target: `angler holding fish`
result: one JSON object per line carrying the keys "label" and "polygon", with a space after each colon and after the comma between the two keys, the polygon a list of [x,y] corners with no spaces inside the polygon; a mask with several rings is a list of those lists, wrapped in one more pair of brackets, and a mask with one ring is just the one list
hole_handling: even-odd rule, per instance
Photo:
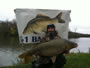
{"label": "angler holding fish", "polygon": [[[66,62],[66,60],[64,56],[64,53],[62,53],[58,54],[56,57],[56,55],[52,57],[51,56],[40,56],[38,64],[36,60],[36,62],[34,61],[33,65],[32,63],[32,68],[35,67],[35,63],[36,64],[40,65],[36,68],[52,68],[53,67],[58,68],[62,68]],[[55,25],[53,24],[49,24],[47,27],[47,31],[45,36],[42,40],[41,38],[41,42],[48,42],[49,40],[58,39],[60,38],[58,35],[57,31],[55,29]],[[51,50],[53,53],[53,55],[55,51],[56,50],[52,49],[49,51],[48,52],[48,48],[49,48],[52,46],[48,47],[46,53],[49,55],[51,55],[49,53]],[[53,44],[53,43],[52,42],[52,44]],[[57,45],[56,44],[56,46],[57,46]],[[46,47],[47,47],[47,46],[46,45]],[[54,47],[54,46],[53,45],[53,47]],[[60,50],[60,49],[59,48],[59,50]],[[61,50],[62,50],[62,49],[61,48]],[[45,51],[44,52],[45,54]],[[55,54],[56,54],[56,53],[55,52]]]}
{"label": "angler holding fish", "polygon": [[64,53],[68,53],[70,49],[77,47],[77,44],[73,42],[63,39],[61,39],[58,35],[57,30],[56,32],[55,28],[54,24],[49,24],[47,27],[47,29],[45,37],[42,39],[41,38],[41,42],[44,42],[38,45],[36,46],[38,47],[33,48],[30,50],[24,53],[19,56],[21,58],[25,58],[25,57],[34,55],[37,56],[33,62],[32,63],[32,68],[52,68],[53,67],[58,68],[62,68],[66,62],[66,60],[64,54]]}

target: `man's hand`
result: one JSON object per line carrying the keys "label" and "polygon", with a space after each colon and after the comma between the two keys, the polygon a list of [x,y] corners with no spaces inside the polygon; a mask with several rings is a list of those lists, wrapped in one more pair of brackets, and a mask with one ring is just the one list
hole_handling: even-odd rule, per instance
{"label": "man's hand", "polygon": [[53,56],[51,59],[53,63],[56,61],[56,56]]}

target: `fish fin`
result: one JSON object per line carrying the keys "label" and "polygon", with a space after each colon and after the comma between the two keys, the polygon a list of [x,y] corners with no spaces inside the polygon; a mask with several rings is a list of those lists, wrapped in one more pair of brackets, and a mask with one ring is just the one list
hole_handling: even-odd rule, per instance
{"label": "fish fin", "polygon": [[35,32],[33,31],[34,34],[38,34],[38,32]]}
{"label": "fish fin", "polygon": [[42,32],[46,32],[46,30],[42,30]]}
{"label": "fish fin", "polygon": [[39,14],[41,13],[37,14],[36,18],[38,16],[46,16],[43,14]]}
{"label": "fish fin", "polygon": [[50,17],[43,14],[37,14],[36,18],[42,18],[43,19],[44,18],[49,19]]}
{"label": "fish fin", "polygon": [[31,58],[31,56],[26,55],[24,58],[24,64],[30,63],[29,62]]}
{"label": "fish fin", "polygon": [[43,30],[42,28],[42,32],[46,32],[47,31],[45,27]]}
{"label": "fish fin", "polygon": [[60,18],[59,23],[65,23],[65,22],[62,18],[61,20]]}
{"label": "fish fin", "polygon": [[19,58],[23,59],[27,54],[28,53],[23,53],[17,57],[19,57]]}

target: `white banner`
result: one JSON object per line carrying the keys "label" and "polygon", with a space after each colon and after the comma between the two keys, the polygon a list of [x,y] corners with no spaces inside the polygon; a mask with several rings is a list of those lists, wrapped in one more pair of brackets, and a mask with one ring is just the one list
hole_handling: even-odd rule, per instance
{"label": "white banner", "polygon": [[48,24],[54,24],[56,26],[56,30],[58,33],[58,34],[61,38],[68,39],[68,29],[69,23],[71,19],[70,18],[70,12],[72,11],[68,10],[58,10],[44,9],[15,9],[15,11],[17,23],[18,30],[20,43],[27,43],[25,44],[30,43],[36,43],[40,42],[40,38],[44,36],[45,34],[46,28]]}

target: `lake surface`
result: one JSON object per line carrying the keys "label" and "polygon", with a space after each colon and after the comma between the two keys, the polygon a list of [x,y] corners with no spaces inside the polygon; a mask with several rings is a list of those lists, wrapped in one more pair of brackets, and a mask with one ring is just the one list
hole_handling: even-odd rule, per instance
{"label": "lake surface", "polygon": [[[30,49],[31,46],[29,45],[28,47],[27,45],[25,46],[19,44],[18,38],[12,37],[7,38],[9,37],[2,37],[4,38],[0,38],[0,68],[2,66],[6,66],[11,65],[15,63],[17,63],[18,58],[19,60],[18,55],[27,50]],[[78,51],[87,53],[90,47],[90,38],[80,38],[78,39],[70,39],[70,41],[77,42],[79,46],[77,47],[79,48],[72,49],[71,52],[80,52]]]}
{"label": "lake surface", "polygon": [[75,42],[78,43],[78,47],[71,50],[71,52],[80,52],[78,51],[82,52],[87,53],[89,52],[90,44],[90,38],[80,38],[78,39],[70,39],[70,40]]}

